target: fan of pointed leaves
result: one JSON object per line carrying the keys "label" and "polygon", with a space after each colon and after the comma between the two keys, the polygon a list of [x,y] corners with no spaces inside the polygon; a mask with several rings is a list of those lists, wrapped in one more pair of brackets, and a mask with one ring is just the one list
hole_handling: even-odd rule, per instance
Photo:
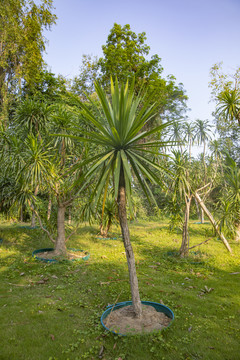
{"label": "fan of pointed leaves", "polygon": [[146,99],[141,93],[137,96],[134,95],[134,81],[129,87],[128,82],[124,86],[120,86],[116,79],[115,84],[111,78],[111,94],[110,98],[96,81],[95,88],[100,104],[98,107],[93,101],[90,108],[87,103],[80,103],[85,119],[89,121],[94,127],[93,131],[84,133],[84,136],[78,138],[79,141],[86,141],[98,148],[98,154],[86,161],[83,165],[87,165],[88,170],[85,174],[85,186],[94,179],[98,180],[91,195],[96,205],[103,191],[104,191],[104,203],[106,198],[109,185],[114,188],[114,197],[117,198],[121,167],[123,170],[126,188],[126,192],[131,212],[131,186],[133,178],[137,179],[148,199],[153,198],[147,179],[154,183],[159,183],[159,171],[165,170],[152,159],[156,153],[156,148],[162,148],[173,143],[156,139],[155,134],[172,124],[171,122],[160,125],[150,130],[145,130],[145,125],[156,113],[156,107],[150,104],[151,98]]}
{"label": "fan of pointed leaves", "polygon": [[235,118],[238,120],[240,126],[240,94],[239,90],[233,89],[234,90],[226,89],[220,93],[217,98],[218,103],[217,108],[217,114],[218,114],[227,120],[227,119],[232,120]]}
{"label": "fan of pointed leaves", "polygon": [[174,177],[171,183],[172,194],[174,202],[175,201],[184,199],[185,194],[190,192],[190,184],[188,178],[187,172],[188,158],[187,152],[185,150],[182,154],[178,149],[178,151],[174,150],[176,151],[172,151],[173,155],[172,160],[170,163],[171,168],[172,172],[174,175]]}
{"label": "fan of pointed leaves", "polygon": [[218,204],[218,208],[219,222],[220,226],[225,228],[225,231],[231,235],[235,234],[236,230],[236,226],[240,224],[240,170],[235,161],[226,153],[226,169],[225,176],[226,186],[223,193],[219,200]]}

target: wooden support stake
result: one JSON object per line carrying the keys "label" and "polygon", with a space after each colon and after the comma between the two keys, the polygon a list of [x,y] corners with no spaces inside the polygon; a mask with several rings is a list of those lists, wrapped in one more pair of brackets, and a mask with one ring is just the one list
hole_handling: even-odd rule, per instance
{"label": "wooden support stake", "polygon": [[202,210],[204,211],[206,215],[209,219],[213,226],[216,232],[222,241],[229,252],[232,253],[232,250],[228,242],[224,236],[219,229],[217,224],[213,217],[209,211],[206,207],[202,200],[197,192],[196,193],[195,191],[194,196],[198,202]]}

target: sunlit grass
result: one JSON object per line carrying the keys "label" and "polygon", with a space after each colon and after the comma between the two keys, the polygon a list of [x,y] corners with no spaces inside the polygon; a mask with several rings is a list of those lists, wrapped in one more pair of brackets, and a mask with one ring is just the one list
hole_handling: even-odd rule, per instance
{"label": "sunlit grass", "polygon": [[239,351],[240,295],[239,291],[240,277],[240,245],[231,241],[233,255],[229,254],[222,243],[215,238],[210,225],[190,224],[190,247],[211,238],[208,242],[191,250],[188,258],[182,260],[176,255],[181,243],[181,233],[169,233],[167,222],[138,222],[130,224],[131,238],[135,253],[141,296],[142,300],[161,302],[173,309],[176,318],[172,325],[162,333],[131,337],[117,337],[104,331],[100,323],[100,317],[107,305],[119,301],[130,300],[127,266],[119,228],[113,227],[111,236],[117,240],[98,240],[97,235],[99,230],[97,226],[82,226],[69,242],[68,247],[82,249],[90,252],[91,256],[88,261],[48,264],[34,260],[31,255],[33,250],[53,246],[38,228],[33,230],[6,223],[0,225],[0,238],[4,239],[0,246],[0,260],[1,264],[0,279],[0,308],[1,336],[0,359],[7,360],[53,359],[57,360],[98,359],[100,350],[104,347],[102,359],[109,360],[121,359],[134,360],[148,359],[183,360],[207,359],[215,360],[239,360]]}

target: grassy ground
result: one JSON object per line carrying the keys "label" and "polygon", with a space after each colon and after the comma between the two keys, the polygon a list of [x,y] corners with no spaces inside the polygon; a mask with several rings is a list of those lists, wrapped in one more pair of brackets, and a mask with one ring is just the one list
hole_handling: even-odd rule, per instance
{"label": "grassy ground", "polygon": [[[34,260],[31,255],[33,250],[52,246],[40,230],[24,228],[19,225],[1,222],[0,227],[0,238],[4,241],[0,242],[0,327],[1,331],[0,360],[7,360],[75,360],[79,359],[132,360],[160,359],[164,360],[240,360],[240,294],[239,290],[240,278],[240,245],[232,243],[233,255],[229,254],[221,242],[214,238],[200,247],[194,248],[187,259],[181,259],[174,253],[180,248],[181,234],[169,233],[167,224],[156,222],[135,223],[130,226],[131,236],[136,258],[141,296],[142,300],[161,302],[170,307],[175,315],[175,320],[169,328],[159,333],[140,336],[121,337],[105,332],[100,323],[100,317],[107,305],[119,301],[131,300],[125,256],[119,229],[115,228],[112,234],[118,236],[118,240],[100,240],[96,238],[98,228],[84,225],[70,241],[68,246],[89,251],[92,257],[86,262],[47,264]],[[199,243],[212,236],[210,225],[191,224],[191,245]]]}

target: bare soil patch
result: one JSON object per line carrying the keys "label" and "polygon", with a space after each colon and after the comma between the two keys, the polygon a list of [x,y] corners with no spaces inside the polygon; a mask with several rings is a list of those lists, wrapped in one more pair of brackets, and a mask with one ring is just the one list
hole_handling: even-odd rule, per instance
{"label": "bare soil patch", "polygon": [[170,318],[162,312],[158,312],[155,308],[149,305],[142,305],[142,311],[143,309],[142,317],[139,319],[134,316],[132,304],[113,311],[103,320],[104,325],[111,330],[117,333],[126,334],[142,333],[147,332],[151,332],[155,330],[160,330],[168,326],[172,319]]}
{"label": "bare soil patch", "polygon": [[57,254],[53,251],[43,251],[45,252],[40,252],[35,255],[38,257],[44,259],[48,259],[48,260],[52,259],[57,260],[65,260],[63,259],[70,260],[77,260],[82,258],[88,255],[88,253],[84,251],[68,251],[66,255],[66,256],[59,255]]}

